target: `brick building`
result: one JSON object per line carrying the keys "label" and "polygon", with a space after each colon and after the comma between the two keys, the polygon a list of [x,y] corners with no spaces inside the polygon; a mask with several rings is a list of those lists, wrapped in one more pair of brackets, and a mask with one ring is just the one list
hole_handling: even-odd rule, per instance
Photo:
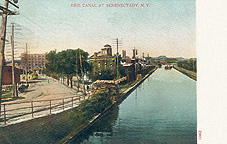
{"label": "brick building", "polygon": [[42,70],[45,68],[45,65],[47,61],[46,60],[46,54],[27,54],[27,60],[26,58],[26,54],[24,53],[22,53],[21,56],[21,64],[20,68],[24,70],[25,71],[27,66],[28,70],[28,71],[32,71],[36,68],[38,67],[39,68]]}
{"label": "brick building", "polygon": [[[2,84],[5,85],[11,85],[12,83],[12,66],[3,66],[2,75]],[[20,83],[20,69],[15,67],[15,75],[16,83]]]}
{"label": "brick building", "polygon": [[116,69],[115,68],[116,64],[116,56],[112,56],[112,49],[110,45],[107,44],[103,46],[105,47],[101,49],[101,51],[93,53],[95,54],[93,55],[89,58],[89,61],[93,63],[93,66],[95,71],[99,71],[99,72],[105,69],[112,68]]}

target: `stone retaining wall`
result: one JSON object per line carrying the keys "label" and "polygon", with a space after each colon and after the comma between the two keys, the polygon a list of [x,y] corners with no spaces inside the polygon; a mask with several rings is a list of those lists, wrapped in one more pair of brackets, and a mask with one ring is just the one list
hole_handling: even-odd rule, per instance
{"label": "stone retaining wall", "polygon": [[175,69],[184,74],[193,79],[197,81],[197,74],[194,72],[181,68],[177,66],[174,66]]}

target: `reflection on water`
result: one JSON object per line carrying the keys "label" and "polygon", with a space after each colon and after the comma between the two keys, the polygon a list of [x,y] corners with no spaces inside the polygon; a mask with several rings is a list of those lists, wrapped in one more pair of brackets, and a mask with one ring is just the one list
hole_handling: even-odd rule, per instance
{"label": "reflection on water", "polygon": [[91,128],[76,138],[70,143],[112,143],[119,143],[117,144],[126,143],[169,143],[173,144],[177,143],[190,144],[196,143],[196,82],[175,70],[165,70],[162,68],[153,73],[150,77],[124,100],[120,105],[116,107]]}
{"label": "reflection on water", "polygon": [[70,143],[89,143],[88,140],[89,139],[93,139],[94,141],[94,137],[109,137],[113,135],[113,129],[112,125],[114,122],[115,124],[118,117],[118,114],[119,110],[118,106],[115,106],[109,113],[96,123],[89,129],[85,132],[81,134],[74,138],[72,142]]}

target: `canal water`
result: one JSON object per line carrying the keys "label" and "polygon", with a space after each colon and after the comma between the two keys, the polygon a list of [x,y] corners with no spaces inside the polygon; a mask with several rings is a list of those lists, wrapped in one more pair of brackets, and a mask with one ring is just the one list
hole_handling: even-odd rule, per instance
{"label": "canal water", "polygon": [[149,143],[153,144],[159,143],[166,144],[192,144],[196,143],[196,130],[197,126],[196,105],[196,82],[174,69],[170,70],[165,70],[163,67],[157,70],[148,78],[135,90],[118,106],[117,106],[88,130],[73,139],[72,143],[113,144],[144,144]]}

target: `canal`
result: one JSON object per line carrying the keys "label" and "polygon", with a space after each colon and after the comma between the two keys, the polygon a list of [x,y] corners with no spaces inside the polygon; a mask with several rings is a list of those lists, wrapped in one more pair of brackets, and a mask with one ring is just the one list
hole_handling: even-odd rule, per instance
{"label": "canal", "polygon": [[135,90],[119,105],[113,108],[106,116],[99,120],[96,124],[86,131],[73,139],[70,143],[108,143],[116,143],[120,144],[127,143],[169,143],[178,144],[176,143],[191,144],[196,143],[197,114],[196,107],[196,81],[193,80],[182,74],[174,69],[168,71],[162,68],[157,70],[148,78]]}

